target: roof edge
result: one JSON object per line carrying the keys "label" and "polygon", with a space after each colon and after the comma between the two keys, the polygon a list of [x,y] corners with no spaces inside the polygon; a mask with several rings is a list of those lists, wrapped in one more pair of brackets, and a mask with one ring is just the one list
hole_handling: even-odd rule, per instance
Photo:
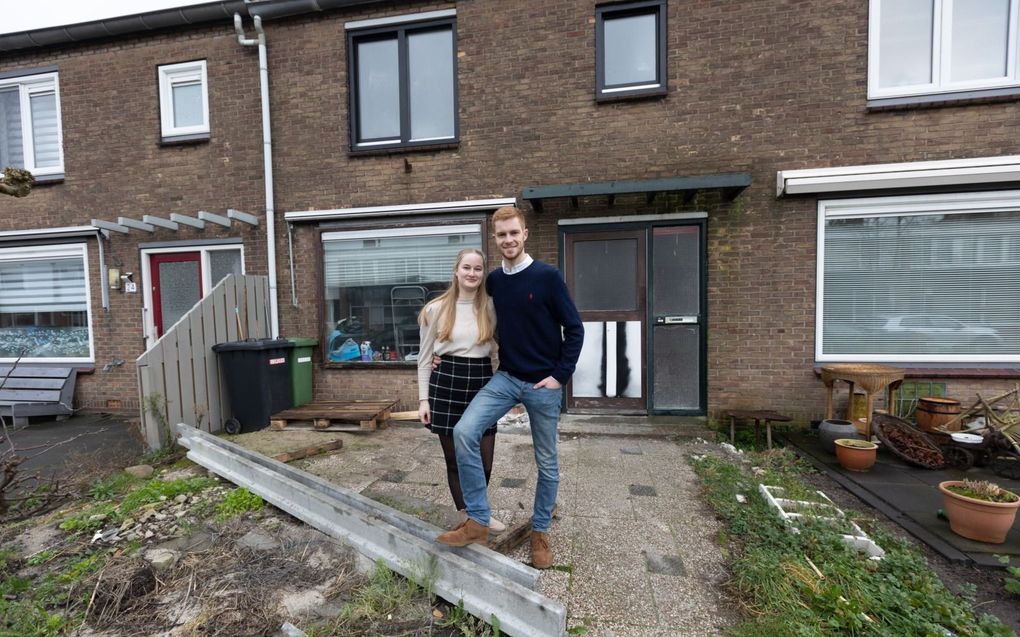
{"label": "roof edge", "polygon": [[87,22],[4,34],[0,34],[0,53],[82,42],[95,39],[138,33],[173,27],[202,24],[222,19],[229,21],[236,12],[248,16],[245,0],[218,0],[213,2],[124,16],[119,16]]}

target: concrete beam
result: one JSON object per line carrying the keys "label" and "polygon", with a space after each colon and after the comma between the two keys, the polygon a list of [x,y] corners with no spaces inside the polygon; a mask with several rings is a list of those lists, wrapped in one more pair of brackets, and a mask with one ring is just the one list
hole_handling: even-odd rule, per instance
{"label": "concrete beam", "polygon": [[231,227],[231,221],[226,217],[205,211],[199,211],[197,216],[201,220],[227,227]]}
{"label": "concrete beam", "polygon": [[228,218],[233,219],[255,226],[259,225],[259,221],[257,216],[233,209],[228,209],[227,214]]}
{"label": "concrete beam", "polygon": [[153,225],[125,217],[118,217],[118,224],[131,228],[148,232],[153,232],[155,228]]}
{"label": "concrete beam", "polygon": [[180,225],[176,222],[167,220],[160,217],[149,215],[143,215],[143,222],[155,226],[176,231]]}
{"label": "concrete beam", "polygon": [[[347,543],[372,560],[381,560],[392,570],[420,583],[427,579],[436,593],[452,603],[462,600],[467,611],[487,622],[497,616],[502,632],[515,637],[561,637],[565,632],[566,610],[562,605],[507,577],[482,566],[479,559],[506,560],[485,548],[476,546],[452,550],[434,542],[439,529],[349,491],[266,457],[254,453],[185,424],[176,424],[175,431],[180,435],[179,442],[189,449],[188,458],[262,497],[271,503],[320,530]],[[423,538],[414,533],[415,526],[427,530],[428,536]],[[391,524],[386,520],[396,520],[401,526]],[[370,507],[374,513],[369,513],[361,507]]]}
{"label": "concrete beam", "polygon": [[200,229],[204,229],[206,222],[192,217],[176,213],[171,213],[170,220],[178,223]]}
{"label": "concrete beam", "polygon": [[127,234],[129,233],[129,229],[125,226],[111,222],[95,219],[91,219],[91,225],[104,230]]}

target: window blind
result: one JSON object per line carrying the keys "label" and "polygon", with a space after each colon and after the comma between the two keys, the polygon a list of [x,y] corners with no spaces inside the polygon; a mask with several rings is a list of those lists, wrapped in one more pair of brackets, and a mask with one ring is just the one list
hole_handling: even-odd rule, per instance
{"label": "window blind", "polygon": [[914,355],[923,359],[941,356],[978,360],[987,355],[1020,355],[1020,210],[950,214],[918,214],[826,219],[824,233],[822,354],[827,355]]}

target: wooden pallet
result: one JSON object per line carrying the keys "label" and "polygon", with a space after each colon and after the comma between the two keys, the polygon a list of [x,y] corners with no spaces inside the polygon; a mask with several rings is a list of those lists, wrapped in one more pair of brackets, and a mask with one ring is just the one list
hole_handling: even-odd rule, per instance
{"label": "wooden pallet", "polygon": [[286,410],[273,415],[270,421],[270,429],[279,431],[298,423],[312,423],[315,430],[334,431],[350,429],[352,424],[356,424],[358,430],[374,430],[387,427],[396,401],[348,400],[350,401],[321,401]]}

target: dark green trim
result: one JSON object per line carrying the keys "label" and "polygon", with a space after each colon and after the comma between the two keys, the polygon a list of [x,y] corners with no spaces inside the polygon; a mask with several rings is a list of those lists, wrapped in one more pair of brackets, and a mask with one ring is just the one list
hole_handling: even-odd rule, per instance
{"label": "dark green trim", "polygon": [[579,197],[594,196],[613,196],[627,194],[644,193],[651,199],[658,193],[671,192],[685,192],[685,200],[692,199],[695,193],[702,190],[720,190],[726,200],[732,200],[752,183],[751,173],[740,173],[723,173],[701,176],[679,177],[632,181],[619,181],[524,187],[520,198],[530,201],[536,209],[541,210],[541,202],[546,199],[571,198],[572,202]]}

